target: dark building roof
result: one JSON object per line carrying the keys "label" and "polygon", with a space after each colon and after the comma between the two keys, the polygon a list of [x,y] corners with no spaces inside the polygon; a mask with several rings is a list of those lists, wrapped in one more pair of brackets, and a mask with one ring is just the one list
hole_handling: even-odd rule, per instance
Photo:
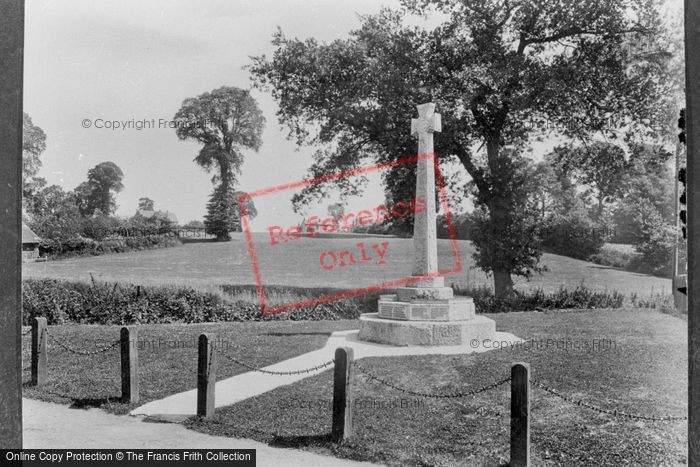
{"label": "dark building roof", "polygon": [[38,243],[43,240],[35,234],[26,224],[22,223],[22,244],[33,243]]}

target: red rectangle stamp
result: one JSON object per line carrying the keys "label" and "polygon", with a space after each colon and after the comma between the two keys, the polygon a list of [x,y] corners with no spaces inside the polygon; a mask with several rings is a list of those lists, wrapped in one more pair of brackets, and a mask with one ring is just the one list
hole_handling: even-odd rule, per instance
{"label": "red rectangle stamp", "polygon": [[[386,289],[410,285],[461,271],[462,267],[454,228],[450,214],[443,176],[434,153],[407,157],[387,163],[373,165],[316,178],[272,187],[239,195],[238,201],[241,211],[242,224],[248,244],[248,250],[263,314],[270,315],[331,301],[375,292]],[[246,198],[255,198],[298,189],[343,178],[367,174],[402,165],[416,163],[422,160],[430,160],[435,169],[436,181],[438,186],[440,203],[444,215],[454,262],[452,267],[421,275],[416,274],[392,280],[381,280],[374,284],[301,301],[273,306],[268,305],[261,268],[246,209]],[[412,199],[399,200],[345,213],[339,216],[313,215],[307,217],[299,224],[290,226],[272,225],[265,227],[265,248],[273,254],[284,254],[283,249],[301,241],[352,231],[354,227],[381,223],[413,214],[414,216],[425,212],[431,204],[417,193]],[[339,249],[329,249],[327,242],[318,242],[304,250],[311,266],[319,268],[319,272],[326,274],[339,273],[350,268],[359,268],[371,266],[385,266],[392,254],[392,242],[375,237],[369,238],[358,237],[352,246],[345,245]]]}

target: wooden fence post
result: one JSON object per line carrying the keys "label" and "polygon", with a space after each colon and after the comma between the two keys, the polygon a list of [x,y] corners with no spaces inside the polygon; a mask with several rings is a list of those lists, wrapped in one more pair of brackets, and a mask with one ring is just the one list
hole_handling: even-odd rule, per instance
{"label": "wooden fence post", "polygon": [[510,467],[530,467],[530,431],[529,427],[530,409],[529,399],[530,393],[529,364],[519,362],[513,364],[511,370],[511,425],[510,448]]}
{"label": "wooden fence post", "polygon": [[336,349],[334,363],[334,384],[332,412],[332,424],[331,437],[333,442],[340,442],[349,439],[352,435],[352,385],[353,349],[349,347],[341,347]]}
{"label": "wooden fence post", "polygon": [[31,379],[32,385],[42,385],[46,383],[47,379],[47,322],[46,318],[40,317],[35,317],[32,323],[32,343],[31,366]]}
{"label": "wooden fence post", "polygon": [[122,401],[126,403],[135,403],[139,401],[138,361],[138,332],[136,327],[122,327],[120,334],[121,358]]}
{"label": "wooden fence post", "polygon": [[197,392],[197,415],[208,418],[214,416],[215,406],[215,395],[217,352],[214,334],[205,334],[199,335],[198,348],[198,369]]}

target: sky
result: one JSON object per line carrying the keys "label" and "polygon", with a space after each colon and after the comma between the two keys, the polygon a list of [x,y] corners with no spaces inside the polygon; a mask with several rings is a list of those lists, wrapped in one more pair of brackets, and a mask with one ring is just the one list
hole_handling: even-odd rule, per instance
{"label": "sky", "polygon": [[[114,161],[124,172],[124,189],[117,197],[118,215],[133,216],[140,196],[154,198],[156,209],[174,211],[181,223],[202,218],[212,188],[211,177],[192,161],[200,147],[197,142],[180,141],[166,122],[170,121],[184,100],[225,85],[251,89],[248,72],[242,68],[251,62],[249,57],[272,53],[271,36],[278,26],[290,37],[314,37],[326,41],[346,36],[349,31],[359,25],[357,14],[377,13],[382,5],[398,6],[398,1],[355,0],[351,2],[332,0],[234,1],[212,0],[190,1],[170,0],[68,1],[30,0],[26,7],[24,109],[47,135],[47,148],[41,157],[43,167],[39,175],[70,190],[86,179],[88,170],[103,161]],[[260,152],[246,151],[239,188],[249,192],[303,179],[311,162],[311,148],[297,149],[275,117],[277,107],[269,94],[252,90],[267,120]],[[290,192],[255,200],[259,214],[250,227],[262,231],[270,224],[295,224],[302,218],[292,212]],[[155,128],[108,129],[108,121],[155,121]],[[377,205],[383,197],[376,179],[363,199],[354,203]],[[325,213],[328,201],[317,208]]]}
{"label": "sky", "polygon": [[[272,53],[271,36],[279,26],[287,36],[327,41],[344,37],[359,24],[358,14],[377,13],[382,6],[398,7],[398,0],[146,0],[28,0],[26,7],[24,109],[47,135],[47,149],[41,156],[43,167],[39,175],[70,191],[86,179],[88,170],[103,161],[114,161],[124,172],[124,190],[117,196],[118,216],[134,215],[139,198],[146,196],[155,200],[156,209],[174,211],[181,223],[203,218],[212,186],[209,175],[192,161],[201,146],[196,142],[180,141],[168,124],[184,100],[225,85],[251,89],[250,77],[244,66],[250,64],[250,56]],[[269,94],[252,90],[267,120],[260,152],[246,151],[238,189],[249,192],[304,179],[311,162],[312,148],[297,148],[275,117],[277,106]],[[251,224],[252,231],[266,230],[269,225],[296,225],[302,218],[291,209],[291,191],[255,199],[259,215]],[[363,197],[350,200],[347,211],[372,208],[384,199],[377,175],[373,176]],[[309,209],[306,214],[325,214],[330,200]],[[107,128],[109,121],[132,122],[132,128],[120,129]],[[155,128],[134,129],[138,122],[155,122]],[[410,119],[407,115],[406,132],[410,131]]]}

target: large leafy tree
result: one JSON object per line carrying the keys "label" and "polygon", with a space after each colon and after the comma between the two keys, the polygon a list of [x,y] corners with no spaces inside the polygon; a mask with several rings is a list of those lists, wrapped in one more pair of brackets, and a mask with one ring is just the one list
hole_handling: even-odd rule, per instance
{"label": "large leafy tree", "polygon": [[613,218],[616,234],[616,241],[638,245],[648,239],[654,228],[661,224],[672,226],[675,213],[674,197],[675,175],[672,169],[668,167],[668,162],[673,155],[660,145],[633,145],[630,149],[629,167],[624,195],[613,211]]}
{"label": "large leafy tree", "polygon": [[208,172],[215,170],[212,181],[216,186],[208,204],[205,222],[207,229],[216,234],[218,240],[230,240],[229,231],[240,230],[240,216],[237,202],[234,198],[236,179],[243,161],[243,149],[250,149],[257,151],[261,145],[261,136],[265,123],[265,119],[256,101],[248,91],[234,87],[222,87],[196,97],[186,99],[173,119],[177,122],[176,134],[182,140],[194,140],[204,145],[194,160]]}
{"label": "large leafy tree", "polygon": [[46,136],[43,130],[33,123],[28,113],[23,113],[23,135],[22,148],[23,158],[22,163],[23,173],[23,207],[25,211],[31,211],[34,209],[32,205],[35,201],[35,196],[46,184],[46,180],[37,176],[42,164],[40,157],[41,153],[45,151],[46,147]]}
{"label": "large leafy tree", "polygon": [[75,237],[80,233],[81,225],[81,216],[72,196],[57,185],[50,185],[36,193],[31,219],[29,224],[33,231],[43,239],[58,242],[59,245]]}
{"label": "large leafy tree", "polygon": [[84,216],[92,216],[98,211],[105,215],[110,215],[117,209],[115,195],[123,189],[123,171],[113,162],[108,161],[98,164],[88,171],[88,180],[80,184],[73,192],[74,203],[78,206],[80,213]]}
{"label": "large leafy tree", "polygon": [[581,194],[585,200],[593,199],[595,220],[603,223],[605,206],[621,198],[624,193],[627,182],[629,165],[624,151],[620,146],[610,143],[596,141],[590,144],[576,146],[564,145],[556,147],[552,152],[550,158],[562,172],[572,176],[584,190]]}
{"label": "large leafy tree", "polygon": [[[640,37],[656,37],[659,33],[658,17],[651,0],[629,0],[618,2],[568,0],[403,0],[404,9],[362,17],[362,25],[346,39],[324,44],[312,39],[287,39],[280,30],[273,36],[274,55],[255,57],[250,68],[255,84],[271,91],[279,106],[278,117],[299,144],[320,145],[309,176],[317,176],[357,167],[368,159],[387,161],[415,153],[416,143],[410,136],[409,119],[415,116],[415,104],[434,100],[443,116],[443,132],[436,137],[436,150],[440,159],[460,162],[471,176],[478,193],[477,201],[485,223],[479,230],[491,236],[475,238],[478,262],[493,273],[496,294],[508,293],[512,288],[511,273],[527,274],[533,269],[538,250],[531,245],[529,228],[515,227],[519,206],[521,164],[513,162],[520,152],[508,148],[525,147],[533,136],[551,131],[574,138],[586,139],[596,132],[619,137],[614,121],[625,122],[625,131],[665,117],[658,102],[664,90],[665,53],[632,53],[627,45]],[[406,13],[429,14],[432,10],[442,14],[444,21],[431,31],[407,24]],[[298,205],[324,195],[329,186],[312,186],[293,201]],[[338,188],[346,194],[357,188],[346,180]],[[646,128],[631,134],[646,134]]]}
{"label": "large leafy tree", "polygon": [[154,200],[151,199],[147,197],[143,197],[138,199],[138,210],[153,211],[154,209]]}

